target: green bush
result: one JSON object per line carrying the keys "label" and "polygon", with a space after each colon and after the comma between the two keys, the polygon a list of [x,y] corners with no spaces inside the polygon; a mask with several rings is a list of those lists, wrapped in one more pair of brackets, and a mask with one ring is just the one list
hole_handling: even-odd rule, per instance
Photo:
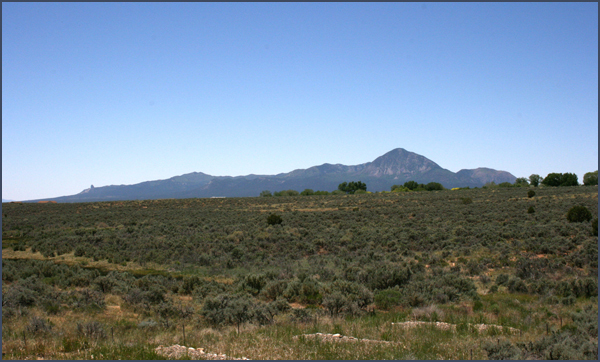
{"label": "green bush", "polygon": [[66,292],[61,295],[62,302],[66,304],[69,307],[78,310],[83,310],[90,311],[101,310],[105,308],[104,295],[100,292],[85,288],[84,289],[71,291],[72,292]]}
{"label": "green bush", "polygon": [[240,289],[251,294],[255,296],[259,294],[268,282],[264,274],[249,274],[244,277],[240,284]]}
{"label": "green bush", "polygon": [[29,334],[37,335],[42,334],[49,332],[52,328],[53,327],[44,320],[36,316],[35,316],[30,319],[30,320],[28,325],[26,326],[25,331]]}
{"label": "green bush", "polygon": [[272,280],[267,283],[262,289],[261,294],[268,299],[275,300],[280,297],[283,296],[288,284],[285,280]]}
{"label": "green bush", "polygon": [[254,316],[254,312],[255,306],[252,300],[244,296],[227,294],[223,294],[213,298],[207,298],[204,302],[201,313],[212,325],[221,325],[232,324],[237,325],[238,333],[242,324],[251,320]]}
{"label": "green bush", "polygon": [[471,198],[468,198],[465,197],[461,198],[461,203],[464,204],[472,204],[473,202]]}
{"label": "green bush", "polygon": [[77,331],[79,334],[92,339],[102,339],[106,338],[106,333],[101,323],[94,321],[90,321],[92,322],[77,323]]}
{"label": "green bush", "polygon": [[267,219],[267,223],[270,225],[276,225],[281,224],[283,220],[282,219],[279,215],[273,214],[271,214]]}
{"label": "green bush", "polygon": [[500,340],[496,341],[487,341],[481,346],[487,353],[488,359],[493,360],[517,360],[522,358],[522,354],[520,349],[508,340]]}
{"label": "green bush", "polygon": [[594,236],[598,236],[598,217],[591,221],[593,222],[591,223],[592,227],[592,235]]}
{"label": "green bush", "polygon": [[496,278],[496,284],[499,285],[505,285],[508,281],[509,280],[509,276],[506,274],[499,274]]}
{"label": "green bush", "polygon": [[567,218],[569,222],[580,222],[589,221],[592,219],[592,215],[588,209],[584,206],[578,205],[577,206],[573,206],[568,212],[567,214]]}
{"label": "green bush", "polygon": [[335,317],[339,315],[343,312],[349,309],[349,300],[345,296],[338,292],[334,292],[324,297],[322,302],[323,306],[329,312],[332,317]]}
{"label": "green bush", "polygon": [[512,278],[508,281],[506,286],[511,293],[527,293],[528,291],[527,285],[524,282],[524,281],[517,277],[518,278]]}
{"label": "green bush", "polygon": [[535,211],[535,210],[533,206],[530,206],[527,211],[527,213],[531,214],[536,212]]}
{"label": "green bush", "polygon": [[375,305],[380,309],[387,310],[394,306],[399,305],[402,297],[402,293],[397,289],[388,289],[382,290],[376,293],[374,297]]}
{"label": "green bush", "polygon": [[527,193],[528,198],[531,198],[535,196],[535,191],[531,190],[530,189]]}

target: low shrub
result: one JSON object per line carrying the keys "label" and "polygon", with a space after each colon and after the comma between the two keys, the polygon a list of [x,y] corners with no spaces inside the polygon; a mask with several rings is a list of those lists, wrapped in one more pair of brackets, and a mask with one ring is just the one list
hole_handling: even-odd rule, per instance
{"label": "low shrub", "polygon": [[78,310],[88,310],[88,311],[105,309],[104,295],[100,292],[85,288],[84,289],[72,291],[67,293],[62,293],[61,298],[62,302],[66,304],[71,308]]}
{"label": "low shrub", "polygon": [[376,306],[380,309],[387,310],[394,306],[399,305],[401,300],[402,296],[401,292],[397,289],[389,289],[382,290],[376,293],[374,297],[374,301]]}
{"label": "low shrub", "polygon": [[30,320],[28,325],[26,326],[25,331],[29,334],[37,335],[42,334],[49,332],[52,328],[52,326],[44,320],[43,319],[36,316],[35,316],[30,319]]}
{"label": "low shrub", "polygon": [[146,320],[139,323],[138,323],[137,327],[141,329],[155,329],[158,325],[159,324],[155,321],[151,320]]}
{"label": "low shrub", "polygon": [[101,323],[94,321],[90,321],[92,322],[77,323],[77,333],[91,339],[102,339],[106,338],[106,333]]}
{"label": "low shrub", "polygon": [[350,304],[349,300],[345,296],[338,292],[334,292],[324,297],[322,304],[332,317],[336,317],[349,309]]}
{"label": "low shrub", "polygon": [[488,359],[493,360],[517,360],[522,358],[522,354],[520,349],[508,340],[500,340],[496,341],[486,341],[481,347],[487,352]]}
{"label": "low shrub", "polygon": [[270,214],[267,219],[267,223],[270,225],[276,225],[281,224],[283,220],[282,219],[279,215],[274,214]]}
{"label": "low shrub", "polygon": [[528,198],[531,198],[535,196],[535,191],[531,190],[530,189],[527,193]]}

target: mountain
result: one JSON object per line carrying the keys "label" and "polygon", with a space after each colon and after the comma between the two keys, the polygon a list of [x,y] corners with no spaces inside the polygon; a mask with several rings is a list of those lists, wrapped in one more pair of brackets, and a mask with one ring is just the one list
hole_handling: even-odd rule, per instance
{"label": "mountain", "polygon": [[11,202],[14,200],[5,199],[2,199],[2,203]]}
{"label": "mountain", "polygon": [[421,183],[438,182],[447,188],[460,187],[479,187],[490,181],[497,183],[506,182],[514,183],[516,177],[506,171],[497,171],[489,168],[465,169],[455,173],[441,167],[436,163],[425,157],[398,147],[368,163],[351,166],[327,163],[305,169],[299,169],[275,175],[213,176],[198,172],[181,175],[164,180],[149,181],[131,185],[115,185],[100,187],[92,186],[75,195],[30,201],[82,202],[145,199],[178,198],[211,197],[216,196],[237,197],[258,196],[262,190],[278,191],[290,189],[301,191],[308,188],[315,190],[335,190],[340,183],[346,181],[361,181],[366,183],[369,191],[377,191],[390,190],[391,186],[411,180]]}

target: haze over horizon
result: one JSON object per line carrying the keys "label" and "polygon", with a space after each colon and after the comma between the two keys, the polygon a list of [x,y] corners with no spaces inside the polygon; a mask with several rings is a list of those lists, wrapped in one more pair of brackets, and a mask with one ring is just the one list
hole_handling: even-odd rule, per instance
{"label": "haze over horizon", "polygon": [[283,173],[327,163],[353,165],[369,162],[395,148],[402,148],[430,159],[450,171],[486,167],[509,172],[518,177],[555,172],[573,172],[582,181],[584,173],[598,170],[598,3],[277,3],[2,3],[2,199],[28,200],[77,194],[90,186],[132,184],[195,172],[219,176]]}

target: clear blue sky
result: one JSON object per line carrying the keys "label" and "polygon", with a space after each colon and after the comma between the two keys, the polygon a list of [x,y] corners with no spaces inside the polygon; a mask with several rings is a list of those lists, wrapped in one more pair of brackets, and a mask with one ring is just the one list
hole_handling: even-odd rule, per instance
{"label": "clear blue sky", "polygon": [[275,174],[326,163],[361,164],[399,147],[423,155],[453,172],[466,168],[488,167],[527,177],[532,173],[575,172],[581,183],[584,173],[598,169],[598,3],[257,3],[2,3],[2,198],[18,200],[74,195],[91,185],[131,184],[198,171],[213,175]]}

